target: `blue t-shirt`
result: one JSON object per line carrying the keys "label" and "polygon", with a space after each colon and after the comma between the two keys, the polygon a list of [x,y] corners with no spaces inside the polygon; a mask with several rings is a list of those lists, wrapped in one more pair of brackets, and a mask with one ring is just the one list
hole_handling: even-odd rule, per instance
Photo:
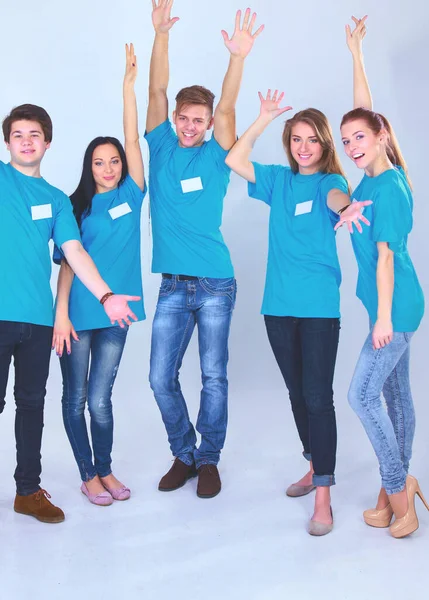
{"label": "blue t-shirt", "polygon": [[[142,297],[141,301],[131,302],[130,306],[139,321],[145,319],[143,296],[141,268],[140,231],[141,209],[146,190],[142,191],[129,175],[119,188],[93,196],[91,213],[82,219],[81,228],[82,244],[93,260],[101,276],[113,291]],[[103,307],[76,276],[72,284],[69,300],[69,317],[76,331],[96,329],[110,327],[111,323]],[[63,255],[56,247],[53,261],[60,263]]]}
{"label": "blue t-shirt", "polygon": [[53,326],[53,299],[50,285],[51,267],[50,253],[48,243],[51,238],[59,246],[70,240],[80,240],[79,232],[72,210],[70,200],[63,192],[47,183],[43,178],[24,175],[11,165],[0,162],[0,320],[4,320],[49,326]]}
{"label": "blue t-shirt", "polygon": [[352,235],[352,242],[359,269],[357,285],[357,294],[367,310],[372,324],[377,320],[378,302],[376,275],[378,256],[377,242],[387,242],[394,255],[394,287],[392,309],[392,323],[395,332],[412,332],[417,329],[424,313],[424,296],[407,249],[407,238],[413,226],[413,201],[412,194],[403,170],[399,167],[394,169],[387,170],[375,177],[365,175],[353,194],[353,200],[372,200],[373,204],[364,208],[364,214],[371,224],[368,228],[364,226],[362,235]]}
{"label": "blue t-shirt", "polygon": [[256,183],[248,183],[249,196],[265,201],[271,207],[269,226],[269,241],[268,260],[262,314],[276,316],[285,316],[319,318],[336,318],[340,317],[339,296],[339,288],[341,281],[341,273],[337,253],[334,226],[338,219],[338,215],[330,210],[327,204],[327,194],[332,189],[339,189],[347,194],[348,186],[344,177],[334,174],[317,173],[310,175],[295,173],[288,167],[277,165],[263,165],[254,162]]}
{"label": "blue t-shirt", "polygon": [[192,148],[183,148],[179,146],[177,137],[168,119],[149,133],[145,134],[150,150],[150,166],[149,183],[153,238],[153,251],[152,272],[160,272],[217,278],[233,277],[233,269],[229,252],[220,231],[222,221],[223,201],[226,194],[230,176],[230,170],[224,162],[228,152],[221,147],[213,136],[201,146]]}

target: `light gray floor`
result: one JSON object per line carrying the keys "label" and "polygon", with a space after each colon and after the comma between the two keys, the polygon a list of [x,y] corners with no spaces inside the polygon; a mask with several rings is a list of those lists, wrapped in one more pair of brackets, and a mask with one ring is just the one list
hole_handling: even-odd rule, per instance
{"label": "light gray floor", "polygon": [[[43,484],[66,513],[67,520],[61,525],[47,525],[13,512],[13,402],[9,393],[6,409],[0,420],[1,455],[0,532],[1,598],[22,599],[35,594],[66,600],[71,597],[149,599],[230,599],[273,600],[298,597],[304,600],[316,597],[346,600],[415,598],[427,582],[427,553],[429,546],[429,515],[418,500],[420,529],[407,540],[393,540],[386,531],[369,528],[362,522],[361,511],[374,503],[379,485],[376,460],[360,424],[345,402],[348,382],[360,341],[347,342],[349,330],[344,326],[337,369],[336,397],[339,432],[337,486],[333,489],[334,533],[321,539],[312,538],[304,531],[312,509],[313,495],[302,499],[288,499],[284,492],[287,485],[301,476],[306,468],[282,383],[264,337],[261,319],[256,319],[246,344],[240,343],[242,333],[239,317],[232,336],[229,436],[220,466],[223,483],[222,493],[213,500],[197,499],[195,479],[173,494],[157,492],[158,478],[169,468],[171,459],[160,417],[146,382],[150,324],[137,324],[131,332],[114,394],[116,421],[114,459],[115,473],[133,489],[130,501],[105,508],[91,506],[79,490],[79,478],[62,425],[60,410],[60,375],[57,360],[53,357],[47,398],[43,456]],[[424,387],[417,382],[418,425],[412,469],[429,497],[427,422],[428,413]],[[183,369],[184,389],[194,418],[198,407],[199,377],[196,345],[193,341]],[[413,370],[415,380],[423,376],[423,354],[414,353]],[[418,353],[424,340],[421,335],[414,341]],[[256,348],[250,344],[253,337],[260,340]],[[251,362],[246,371],[243,355]]]}

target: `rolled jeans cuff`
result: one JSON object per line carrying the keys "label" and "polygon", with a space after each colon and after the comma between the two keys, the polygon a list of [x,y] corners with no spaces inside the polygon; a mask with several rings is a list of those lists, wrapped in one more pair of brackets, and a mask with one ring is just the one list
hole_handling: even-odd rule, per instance
{"label": "rolled jeans cuff", "polygon": [[317,487],[328,487],[332,486],[336,484],[335,477],[334,475],[319,475],[313,474],[313,485]]}

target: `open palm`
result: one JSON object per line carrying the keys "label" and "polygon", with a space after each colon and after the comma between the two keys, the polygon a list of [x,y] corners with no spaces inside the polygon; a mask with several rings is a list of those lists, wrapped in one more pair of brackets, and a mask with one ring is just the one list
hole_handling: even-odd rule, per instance
{"label": "open palm", "polygon": [[256,13],[254,13],[250,19],[251,11],[249,7],[245,12],[243,23],[241,27],[241,10],[236,12],[235,29],[231,38],[230,39],[225,29],[221,32],[226,46],[232,55],[244,58],[248,55],[252,48],[256,37],[261,33],[264,28],[263,24],[257,29],[255,33],[252,33],[256,19]]}
{"label": "open palm", "polygon": [[173,0],[152,0],[153,11],[152,12],[152,20],[154,28],[157,33],[167,33],[172,27],[179,19],[178,17],[171,18],[171,11],[173,4]]}
{"label": "open palm", "polygon": [[284,97],[284,92],[281,92],[278,96],[278,90],[275,90],[274,94],[271,97],[271,90],[268,90],[266,98],[259,91],[258,93],[261,103],[260,111],[260,115],[269,119],[273,120],[285,112],[290,110],[293,108],[291,106],[287,106],[282,108],[279,106]]}

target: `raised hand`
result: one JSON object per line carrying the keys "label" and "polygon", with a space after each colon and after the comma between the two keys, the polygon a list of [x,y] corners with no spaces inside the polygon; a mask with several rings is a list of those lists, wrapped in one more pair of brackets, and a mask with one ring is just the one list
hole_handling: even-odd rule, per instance
{"label": "raised hand", "polygon": [[179,19],[178,17],[171,18],[171,11],[173,4],[174,0],[152,0],[153,11],[152,12],[152,20],[154,28],[156,33],[168,33],[173,26]]}
{"label": "raised hand", "polygon": [[257,16],[255,12],[250,19],[251,11],[249,7],[245,12],[242,28],[241,25],[241,10],[237,11],[235,22],[235,29],[231,38],[229,38],[228,33],[224,30],[221,31],[225,44],[232,56],[237,56],[244,59],[249,53],[257,36],[263,31],[265,25],[262,25],[257,29],[255,33],[252,33]]}
{"label": "raised hand", "polygon": [[279,96],[277,89],[271,98],[271,91],[269,88],[266,98],[259,91],[258,93],[261,103],[260,116],[268,119],[273,120],[285,112],[291,110],[292,106],[288,106],[281,108],[279,106],[284,97],[284,92],[281,92]]}
{"label": "raised hand", "polygon": [[124,79],[124,83],[132,85],[134,84],[137,76],[137,58],[134,52],[134,47],[132,42],[129,47],[126,43],[126,69]]}
{"label": "raised hand", "polygon": [[366,34],[366,26],[367,14],[361,20],[353,16],[351,17],[355,24],[355,28],[352,32],[350,25],[346,25],[346,38],[347,44],[352,54],[357,54],[361,53],[362,47],[362,41]]}
{"label": "raised hand", "polygon": [[355,225],[357,230],[362,234],[362,229],[361,225],[359,221],[363,221],[362,222],[369,227],[370,223],[362,214],[362,208],[369,205],[373,203],[372,201],[369,200],[365,201],[359,201],[353,202],[349,205],[347,209],[342,212],[340,216],[340,219],[334,228],[335,231],[346,223],[349,231],[352,235],[353,231],[353,224]]}
{"label": "raised hand", "polygon": [[103,305],[107,316],[110,318],[112,325],[117,321],[121,328],[125,327],[123,322],[129,325],[133,324],[131,320],[137,321],[137,318],[128,305],[128,301],[136,301],[140,300],[140,296],[119,295],[115,294],[107,298]]}

